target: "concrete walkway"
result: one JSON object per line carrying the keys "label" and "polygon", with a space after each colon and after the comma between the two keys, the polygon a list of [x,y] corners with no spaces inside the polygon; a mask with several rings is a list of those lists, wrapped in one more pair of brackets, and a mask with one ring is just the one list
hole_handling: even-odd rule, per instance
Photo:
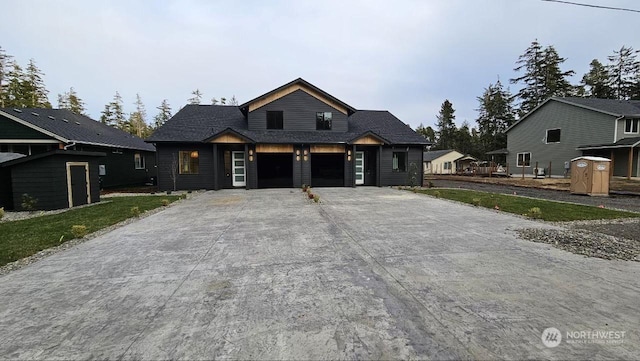
{"label": "concrete walkway", "polygon": [[[640,323],[640,263],[585,258],[544,245],[516,239],[512,228],[544,225],[504,214],[386,188],[318,189],[323,204],[310,203],[299,190],[211,191],[0,278],[0,359],[221,359],[465,359],[528,358],[567,359],[604,358],[631,359],[640,354],[638,327]],[[566,331],[625,331],[622,344],[566,343]],[[561,330],[563,340],[558,347],[548,348],[541,342],[542,331],[550,326]]]}

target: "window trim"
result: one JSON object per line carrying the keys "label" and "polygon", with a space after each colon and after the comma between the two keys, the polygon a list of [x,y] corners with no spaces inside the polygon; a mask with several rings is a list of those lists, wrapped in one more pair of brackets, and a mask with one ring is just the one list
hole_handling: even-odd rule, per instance
{"label": "window trim", "polygon": [[[624,134],[640,134],[640,118],[627,118],[629,119],[625,119],[624,130]],[[627,132],[627,122],[630,122],[631,126],[631,131]],[[633,128],[634,123],[636,126],[636,130],[634,133]]]}
{"label": "window trim", "polygon": [[[549,128],[551,129],[546,129],[545,138],[545,144],[554,144],[561,143],[561,139],[562,135],[561,128]],[[548,139],[549,137],[549,131],[555,131],[555,130],[559,131],[559,137],[558,141],[554,141],[550,142]]]}
{"label": "window trim", "polygon": [[141,170],[146,169],[146,164],[144,155],[143,155],[140,153],[134,153],[134,166],[136,170]]}
{"label": "window trim", "polygon": [[[408,151],[392,151],[392,172],[397,173],[406,173],[408,170]],[[396,169],[396,164],[394,164],[396,158],[395,155],[400,153],[405,155],[404,156],[403,169],[400,168],[400,162],[399,157],[397,163],[397,168]]]}
{"label": "window trim", "polygon": [[[316,112],[316,130],[321,131],[331,131],[332,129],[332,124],[333,112]],[[318,127],[319,123],[319,118],[321,114],[322,116],[322,121],[323,127],[321,128]],[[329,114],[330,119],[327,122],[327,114]],[[326,126],[328,123],[328,129]]]}
{"label": "window trim", "polygon": [[[531,152],[520,152],[516,154],[516,167],[522,168],[523,167],[528,168],[526,167],[531,167],[531,161],[532,155],[531,157]],[[523,156],[523,162],[525,159],[525,154],[529,154],[529,160],[528,165],[524,165],[520,164],[520,157],[521,153]]]}
{"label": "window trim", "polygon": [[[266,129],[269,130],[283,130],[284,128],[284,112],[281,110],[267,110],[266,113]],[[269,127],[269,115],[272,114],[279,114],[281,119],[280,118],[281,123],[279,124],[280,126],[279,128],[275,127]]]}
{"label": "window trim", "polygon": [[[192,150],[182,150],[178,151],[178,157],[179,161],[178,168],[180,175],[199,175],[199,151],[194,149]],[[188,153],[189,159],[190,160],[189,165],[189,170],[184,170],[183,164],[184,166],[183,155],[184,153]],[[190,168],[193,168],[193,159],[196,159],[197,163],[197,168],[195,172]],[[196,155],[196,157],[193,157],[194,152]]]}

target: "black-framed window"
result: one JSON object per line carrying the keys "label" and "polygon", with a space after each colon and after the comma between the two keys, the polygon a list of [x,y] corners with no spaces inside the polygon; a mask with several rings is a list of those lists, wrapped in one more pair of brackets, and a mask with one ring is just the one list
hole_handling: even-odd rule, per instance
{"label": "black-framed window", "polygon": [[135,153],[134,155],[134,159],[135,169],[145,169],[145,159],[143,155],[139,153]]}
{"label": "black-framed window", "polygon": [[179,174],[199,174],[199,151],[179,151]]}
{"label": "black-framed window", "polygon": [[625,133],[639,133],[640,119],[626,119],[625,124]]}
{"label": "black-framed window", "polygon": [[392,170],[395,172],[406,172],[407,170],[407,164],[408,156],[407,152],[393,152],[392,159]]}
{"label": "black-framed window", "polygon": [[283,111],[267,111],[267,129],[283,129]]}
{"label": "black-framed window", "polygon": [[517,153],[517,167],[529,167],[531,162],[531,153],[529,152],[523,152],[521,153]]}
{"label": "black-framed window", "polygon": [[330,112],[317,112],[316,115],[316,129],[319,130],[331,130],[332,124],[332,113]]}
{"label": "black-framed window", "polygon": [[546,139],[546,143],[559,143],[561,138],[561,129],[549,129],[547,130]]}

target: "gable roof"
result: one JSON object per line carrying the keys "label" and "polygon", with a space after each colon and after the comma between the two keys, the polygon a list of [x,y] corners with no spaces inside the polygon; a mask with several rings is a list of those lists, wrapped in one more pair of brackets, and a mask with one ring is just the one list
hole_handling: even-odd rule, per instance
{"label": "gable roof", "polygon": [[0,152],[0,164],[3,163],[17,159],[21,158],[26,156],[26,155],[18,153],[2,152]]}
{"label": "gable roof", "polygon": [[0,115],[47,135],[64,143],[73,143],[139,150],[150,151],[155,151],[154,147],[140,138],[120,130],[96,121],[86,116],[77,114],[65,109],[27,108],[14,109],[4,108],[0,110]]}
{"label": "gable roof", "polygon": [[374,134],[389,144],[418,145],[429,145],[427,141],[404,123],[387,111],[357,111],[348,118],[348,132],[322,131],[256,130],[252,131],[248,130],[248,124],[240,107],[225,105],[188,105],[184,107],[146,140],[148,142],[206,142],[218,135],[230,131],[256,143],[263,143],[284,144],[288,143],[309,144],[325,144],[340,143],[349,144],[354,140],[366,134]]}
{"label": "gable roof", "polygon": [[600,149],[623,148],[632,148],[637,147],[640,143],[640,137],[633,137],[629,138],[625,138],[621,139],[614,143],[601,144],[593,145],[584,145],[576,147],[579,150],[589,150]]}
{"label": "gable roof", "polygon": [[508,132],[550,101],[555,101],[566,104],[617,117],[640,117],[640,100],[625,100],[607,99],[591,98],[569,97],[552,97],[547,99],[540,104],[508,128],[505,130]]}
{"label": "gable roof", "polygon": [[[54,155],[68,155],[75,156],[98,157],[103,157],[107,154],[103,152],[94,152],[80,151],[64,150],[56,149],[51,151],[28,156],[18,157],[0,163],[0,167],[9,167],[18,164],[24,163]],[[14,154],[13,152],[8,154]]]}
{"label": "gable roof", "polygon": [[447,149],[449,150],[439,150],[423,152],[423,161],[432,161],[443,156],[452,152],[456,151],[452,149]]}
{"label": "gable roof", "polygon": [[331,105],[336,105],[345,108],[348,116],[357,110],[356,109],[340,100],[328,93],[301,78],[298,78],[277,88],[259,96],[239,106],[240,110],[246,115],[254,105],[263,106],[284,96],[294,91],[300,90],[305,91],[312,96]]}

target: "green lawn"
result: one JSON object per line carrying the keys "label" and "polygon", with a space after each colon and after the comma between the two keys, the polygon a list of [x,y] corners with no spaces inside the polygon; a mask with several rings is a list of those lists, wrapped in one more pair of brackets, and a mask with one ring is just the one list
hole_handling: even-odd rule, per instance
{"label": "green lawn", "polygon": [[540,212],[537,218],[547,221],[565,221],[601,219],[632,218],[640,217],[640,213],[620,211],[584,205],[573,204],[515,196],[459,189],[426,189],[417,191],[417,192],[434,196],[489,208],[494,208],[498,206],[499,210],[502,211],[522,215],[530,215],[531,209],[535,207],[539,208]]}
{"label": "green lawn", "polygon": [[130,197],[116,197],[103,199],[103,203],[86,207],[73,209],[59,214],[48,215],[22,220],[0,223],[0,266],[27,257],[40,251],[59,244],[62,236],[62,242],[75,238],[71,231],[73,225],[85,225],[89,234],[122,221],[133,216],[131,207],[138,207],[140,213],[163,206],[163,199],[172,202],[178,200],[180,196],[132,196]]}

